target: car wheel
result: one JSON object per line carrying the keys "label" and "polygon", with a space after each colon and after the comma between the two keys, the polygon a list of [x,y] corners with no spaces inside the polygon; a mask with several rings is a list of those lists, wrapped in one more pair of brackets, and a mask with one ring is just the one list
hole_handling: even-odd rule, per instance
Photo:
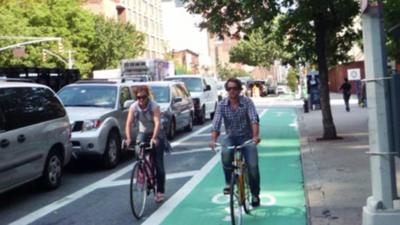
{"label": "car wheel", "polygon": [[214,110],[214,112],[210,113],[210,119],[213,120],[217,106],[217,103],[215,103]]}
{"label": "car wheel", "polygon": [[191,113],[190,116],[189,122],[185,129],[185,131],[188,131],[189,132],[193,130],[193,116]]}
{"label": "car wheel", "polygon": [[113,168],[118,164],[120,155],[120,150],[121,145],[119,136],[117,133],[113,132],[111,132],[108,137],[105,148],[105,151],[103,157],[104,164],[105,168]]}
{"label": "car wheel", "polygon": [[55,150],[51,150],[48,155],[46,161],[44,170],[42,175],[41,180],[45,188],[51,190],[51,189],[55,189],[60,186],[62,177],[62,173],[63,161],[61,156],[60,153]]}
{"label": "car wheel", "polygon": [[167,137],[170,141],[171,140],[175,137],[176,127],[176,123],[174,118],[172,118],[170,124],[169,129],[168,127]]}
{"label": "car wheel", "polygon": [[205,106],[203,106],[200,115],[198,115],[198,124],[202,125],[203,124],[205,123],[205,114],[206,114],[205,110]]}

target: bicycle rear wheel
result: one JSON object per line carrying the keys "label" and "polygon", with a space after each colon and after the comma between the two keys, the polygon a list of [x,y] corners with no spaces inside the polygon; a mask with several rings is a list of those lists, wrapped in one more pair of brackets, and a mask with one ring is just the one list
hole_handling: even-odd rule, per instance
{"label": "bicycle rear wheel", "polygon": [[239,191],[237,183],[238,183],[238,177],[235,175],[233,175],[231,180],[230,189],[230,204],[231,224],[234,225],[241,225],[242,223],[242,206],[241,204]]}
{"label": "bicycle rear wheel", "polygon": [[135,162],[132,170],[130,184],[130,203],[132,211],[133,214],[135,218],[140,219],[143,215],[145,209],[147,194],[147,177],[140,163],[141,162]]}

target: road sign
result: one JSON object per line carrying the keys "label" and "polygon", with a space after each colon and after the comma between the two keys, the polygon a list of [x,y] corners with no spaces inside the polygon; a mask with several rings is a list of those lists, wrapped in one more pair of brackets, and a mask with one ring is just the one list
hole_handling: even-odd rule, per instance
{"label": "road sign", "polygon": [[357,69],[349,69],[347,70],[347,74],[348,80],[360,80],[361,78],[361,73],[359,68],[355,68]]}
{"label": "road sign", "polygon": [[19,47],[17,47],[13,49],[13,56],[16,58],[24,57],[26,55],[25,51],[25,47],[23,46]]}

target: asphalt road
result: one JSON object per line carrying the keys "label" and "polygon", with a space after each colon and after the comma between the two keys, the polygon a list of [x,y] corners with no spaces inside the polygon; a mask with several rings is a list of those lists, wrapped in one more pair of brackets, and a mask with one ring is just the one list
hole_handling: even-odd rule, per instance
{"label": "asphalt road", "polygon": [[[140,224],[144,221],[137,221],[132,215],[129,203],[129,178],[131,167],[133,161],[132,157],[125,156],[122,163],[112,170],[105,170],[94,161],[82,161],[65,170],[62,184],[59,189],[52,191],[43,191],[35,181],[0,195],[0,224],[33,224],[37,225],[42,224],[60,224],[111,225]],[[175,152],[165,155],[165,163],[167,176],[166,189],[166,200],[172,196],[200,170],[215,155],[207,147],[210,136],[210,121],[201,126],[195,126],[193,131],[189,133],[181,133],[171,142]],[[283,105],[299,108],[299,104],[284,100],[278,102],[269,99],[259,99],[255,101],[259,112],[268,107]],[[161,206],[150,199],[145,215],[149,216]]]}

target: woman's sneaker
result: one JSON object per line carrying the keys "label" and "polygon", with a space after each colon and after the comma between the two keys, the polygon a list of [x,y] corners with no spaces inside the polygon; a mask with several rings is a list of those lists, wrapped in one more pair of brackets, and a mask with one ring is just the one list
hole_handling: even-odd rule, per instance
{"label": "woman's sneaker", "polygon": [[158,192],[155,197],[155,201],[156,203],[160,203],[164,201],[164,194],[159,192]]}

